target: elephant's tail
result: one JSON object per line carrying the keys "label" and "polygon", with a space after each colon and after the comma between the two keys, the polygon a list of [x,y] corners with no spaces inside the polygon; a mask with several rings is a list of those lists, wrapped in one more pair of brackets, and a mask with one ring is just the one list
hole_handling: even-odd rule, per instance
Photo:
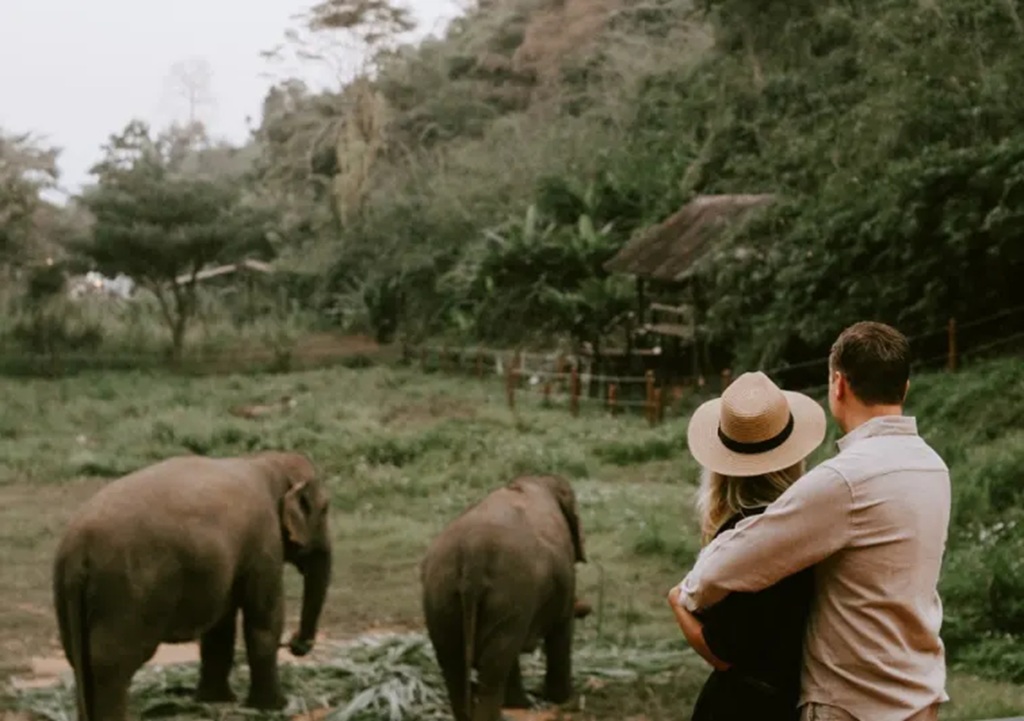
{"label": "elephant's tail", "polygon": [[462,608],[464,651],[464,698],[466,719],[472,719],[474,711],[473,676],[475,662],[476,636],[478,609],[480,602],[478,594],[478,585],[471,579],[466,579],[465,572],[461,586],[460,593]]}
{"label": "elephant's tail", "polygon": [[69,661],[73,668],[79,717],[79,721],[90,721],[93,717],[93,701],[94,687],[89,644],[87,604],[87,575],[83,569],[66,568],[70,565],[65,558],[58,566],[56,582],[59,586],[57,596],[60,600],[57,606],[58,622],[62,639]]}

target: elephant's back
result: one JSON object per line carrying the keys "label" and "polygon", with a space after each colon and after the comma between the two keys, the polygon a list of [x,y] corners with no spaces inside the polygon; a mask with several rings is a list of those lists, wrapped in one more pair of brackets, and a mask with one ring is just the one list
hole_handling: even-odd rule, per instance
{"label": "elephant's back", "polygon": [[260,515],[248,512],[247,505],[258,505],[261,513],[273,513],[273,505],[245,488],[245,479],[234,473],[226,472],[219,460],[192,456],[180,456],[162,461],[112,481],[81,505],[69,522],[58,548],[58,561],[75,553],[82,562],[96,568],[119,569],[136,576],[171,568],[191,567],[200,569],[236,565],[237,545],[227,541],[252,532],[253,519]]}
{"label": "elephant's back", "polygon": [[522,494],[506,489],[498,489],[448,524],[429,545],[421,566],[421,574],[437,586],[473,585],[486,586],[498,579],[517,578],[526,582],[531,578],[542,578],[550,574],[554,565],[552,549],[544,542],[544,534],[537,528],[539,517],[545,515],[543,507],[526,501]]}
{"label": "elephant's back", "polygon": [[91,521],[116,516],[122,524],[164,518],[186,519],[193,515],[215,514],[225,508],[247,503],[253,496],[243,472],[231,463],[232,459],[222,459],[193,456],[177,456],[144,467],[108,483],[80,506],[73,516],[71,526],[76,523],[88,525]]}

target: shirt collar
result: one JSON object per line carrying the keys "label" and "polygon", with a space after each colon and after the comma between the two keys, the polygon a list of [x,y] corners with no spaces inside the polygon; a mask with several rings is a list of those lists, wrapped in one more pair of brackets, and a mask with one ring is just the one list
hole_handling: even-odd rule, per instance
{"label": "shirt collar", "polygon": [[917,435],[917,429],[916,418],[912,416],[896,415],[886,415],[872,418],[837,440],[837,445],[840,451],[844,451],[860,440],[875,436],[896,435]]}

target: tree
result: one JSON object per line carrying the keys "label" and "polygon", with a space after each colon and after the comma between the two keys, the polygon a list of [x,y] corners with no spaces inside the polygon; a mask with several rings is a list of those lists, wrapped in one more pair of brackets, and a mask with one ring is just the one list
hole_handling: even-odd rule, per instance
{"label": "tree", "polygon": [[203,57],[193,57],[176,62],[172,65],[166,81],[167,92],[185,104],[187,128],[202,122],[201,114],[204,109],[212,109],[215,103],[212,91],[212,70],[208,62]]}
{"label": "tree", "polygon": [[135,120],[105,146],[105,158],[91,170],[100,181],[81,198],[95,219],[91,237],[76,248],[106,274],[125,273],[156,296],[164,319],[170,331],[172,360],[181,361],[187,327],[197,310],[197,273],[207,264],[214,261],[231,262],[253,253],[265,257],[273,252],[266,239],[268,215],[242,203],[237,184],[226,180],[187,176],[174,173],[170,167],[166,138],[152,138],[147,124]]}
{"label": "tree", "polygon": [[[337,230],[349,225],[362,206],[373,168],[384,151],[389,110],[383,95],[369,79],[375,74],[378,59],[392,50],[401,37],[416,26],[408,9],[389,0],[323,0],[296,17],[300,25],[285,32],[285,44],[261,54],[270,61],[283,62],[288,51],[301,62],[323,64],[333,69],[340,90],[312,96],[301,82],[291,79],[270,90],[264,105],[264,116],[257,136],[267,145],[266,152],[276,154],[288,171],[290,181],[310,189],[318,201],[329,192],[330,206]],[[289,103],[284,118],[269,111]]]}
{"label": "tree", "polygon": [[43,145],[29,134],[12,134],[0,129],[0,266],[17,262],[22,259],[33,234],[36,212],[45,202],[41,197],[42,191],[56,187],[59,176],[57,165],[59,150]]}
{"label": "tree", "polygon": [[393,49],[402,36],[415,28],[415,22],[409,8],[389,0],[322,0],[304,12],[294,16],[300,25],[286,30],[284,43],[260,54],[270,62],[283,63],[289,50],[300,63],[317,63],[332,69],[339,86],[343,86],[356,76],[370,73],[379,55]]}

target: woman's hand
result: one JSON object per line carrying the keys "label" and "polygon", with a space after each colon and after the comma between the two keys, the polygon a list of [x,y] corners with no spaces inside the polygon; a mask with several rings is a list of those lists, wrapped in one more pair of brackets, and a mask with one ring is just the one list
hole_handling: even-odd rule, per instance
{"label": "woman's hand", "polygon": [[674,614],[678,624],[690,646],[706,661],[717,670],[724,671],[729,669],[731,665],[715,656],[705,642],[701,622],[687,609],[678,602],[681,591],[680,585],[676,585],[668,592],[668,603]]}

